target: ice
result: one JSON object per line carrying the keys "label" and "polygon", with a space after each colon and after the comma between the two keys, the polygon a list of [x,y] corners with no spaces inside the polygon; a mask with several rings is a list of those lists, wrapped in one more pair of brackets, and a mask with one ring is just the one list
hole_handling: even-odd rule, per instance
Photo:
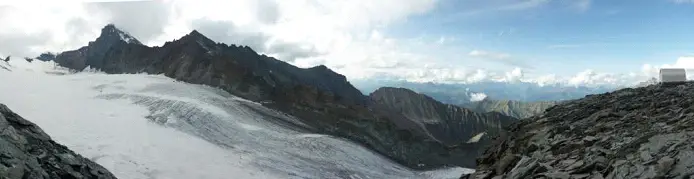
{"label": "ice", "polygon": [[291,116],[264,107],[258,103],[239,98],[216,88],[179,82],[161,75],[130,74],[126,75],[111,75],[95,72],[70,73],[50,62],[16,60],[9,63],[0,62],[0,66],[10,70],[0,70],[0,103],[5,103],[13,110],[41,127],[58,142],[104,166],[120,178],[136,179],[143,178],[164,178],[171,179],[182,178],[328,178],[456,178],[470,169],[454,168],[423,172],[413,171],[397,164],[352,142],[331,136],[309,133],[302,130],[305,125]]}
{"label": "ice", "polygon": [[119,35],[121,40],[125,41],[127,43],[134,43],[135,38],[134,38],[128,34],[123,33],[125,32],[120,32],[118,33]]}

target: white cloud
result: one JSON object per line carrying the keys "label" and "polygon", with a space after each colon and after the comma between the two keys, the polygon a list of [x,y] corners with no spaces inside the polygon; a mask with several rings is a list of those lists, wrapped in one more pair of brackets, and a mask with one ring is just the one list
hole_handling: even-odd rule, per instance
{"label": "white cloud", "polygon": [[576,3],[575,7],[581,11],[585,11],[589,9],[592,3],[592,0],[577,0]]}
{"label": "white cloud", "polygon": [[669,0],[675,3],[694,3],[694,0]]}
{"label": "white cloud", "polygon": [[499,60],[506,59],[510,58],[510,55],[503,53],[497,53],[484,51],[478,50],[474,50],[470,52],[469,51],[468,55],[474,57],[488,58],[495,59]]}
{"label": "white cloud", "polygon": [[499,63],[516,68],[519,67],[530,69],[535,68],[531,65],[527,64],[527,62],[513,57],[510,55],[505,53],[493,52],[486,51],[480,50],[473,50],[468,53],[468,56],[478,59],[484,60],[488,60]]}
{"label": "white cloud", "polygon": [[535,83],[539,85],[540,86],[551,85],[556,84],[560,82],[558,77],[554,74],[550,74],[546,75],[543,75],[530,80],[530,81]]}
{"label": "white cloud", "polygon": [[658,78],[659,76],[659,69],[662,68],[682,68],[686,69],[687,73],[687,78],[690,79],[694,79],[694,56],[682,56],[677,59],[674,64],[666,64],[658,65],[644,64],[642,67],[642,74],[645,76],[650,77],[648,78],[654,77]]}
{"label": "white cloud", "polygon": [[515,68],[511,71],[506,73],[506,76],[505,81],[510,82],[516,82],[520,81],[523,77],[523,72],[521,68]]}
{"label": "white cloud", "polygon": [[[13,46],[0,46],[0,55],[33,56],[45,51],[61,51],[75,49],[94,39],[103,25],[113,23],[130,33],[147,45],[159,45],[180,37],[196,29],[216,41],[250,46],[257,51],[288,61],[300,67],[309,67],[323,64],[352,79],[383,77],[423,82],[468,83],[488,80],[517,81],[525,78],[520,68],[506,72],[460,65],[466,58],[455,49],[447,52],[441,47],[456,39],[442,36],[432,39],[420,38],[396,39],[382,33],[390,24],[404,21],[410,16],[428,12],[436,6],[437,0],[330,1],[308,0],[287,1],[271,0],[237,0],[229,1],[204,0],[200,1],[155,1],[89,4],[71,3],[49,3],[43,7],[36,3],[14,4],[8,9],[3,9],[0,21],[3,27],[0,31],[0,40]],[[473,49],[467,57],[488,59],[517,66],[508,54]],[[501,7],[510,10],[541,5],[545,0],[532,0]],[[24,23],[27,17],[32,23]]]}
{"label": "white cloud", "polygon": [[10,6],[0,6],[0,42],[0,54],[7,55],[24,56],[37,54],[45,50],[54,51],[61,51],[76,47],[84,40],[95,38],[95,34],[100,30],[100,25],[92,25],[97,19],[103,18],[96,14],[90,15],[82,4],[66,2],[64,4],[50,3],[43,4],[24,2]]}
{"label": "white cloud", "polygon": [[147,42],[155,38],[163,33],[163,29],[170,23],[173,11],[171,2],[153,1],[133,1],[131,2],[106,2],[85,4],[86,10],[91,15],[99,14],[104,22],[113,23],[119,28],[126,31],[141,41]]}
{"label": "white cloud", "polygon": [[[379,31],[389,25],[403,21],[410,16],[427,12],[435,7],[437,0],[389,0],[375,1],[365,0],[343,1],[302,0],[292,1],[266,0],[236,0],[230,1],[203,0],[199,1],[159,1],[100,3],[89,4],[81,3],[54,3],[44,6],[38,2],[15,4],[1,11],[0,23],[3,27],[0,31],[0,41],[9,42],[0,44],[0,55],[34,56],[44,51],[63,51],[77,48],[96,38],[101,27],[108,23],[112,23],[149,45],[160,45],[167,41],[177,39],[195,29],[216,41],[250,46],[257,51],[303,67],[325,64],[355,78],[377,74],[389,67],[407,66],[425,61],[427,55],[410,52],[412,42],[389,38]],[[32,22],[26,23],[27,17]]]}
{"label": "white cloud", "polygon": [[582,47],[585,45],[581,44],[558,44],[556,45],[550,45],[546,47],[549,49],[559,49],[576,48]]}
{"label": "white cloud", "polygon": [[520,2],[519,2],[503,6],[499,7],[498,10],[520,10],[532,8],[537,7],[541,5],[543,5],[551,1],[549,0],[525,0]]}
{"label": "white cloud", "polygon": [[[350,79],[385,78],[401,79],[418,82],[469,83],[484,81],[520,81],[533,82],[543,85],[553,84],[582,85],[628,84],[657,76],[657,68],[669,66],[665,64],[657,66],[645,65],[641,72],[629,74],[610,74],[587,70],[571,76],[525,73],[535,66],[506,53],[448,46],[457,39],[436,34],[431,38],[396,38],[386,33],[390,25],[406,21],[411,16],[428,12],[434,9],[439,0],[386,0],[378,1],[364,0],[342,1],[302,0],[289,1],[277,0],[202,0],[198,1],[161,1],[127,2],[120,4],[86,4],[75,1],[64,2],[44,1],[24,1],[0,8],[0,56],[12,55],[16,57],[33,56],[45,51],[61,51],[75,49],[96,38],[101,27],[110,22],[129,32],[148,45],[159,45],[178,38],[196,29],[216,41],[250,46],[254,49],[301,67],[310,67],[323,64],[346,76]],[[546,5],[549,0],[524,0],[494,8],[498,10],[521,10]],[[683,66],[694,68],[692,57],[683,57],[670,66]],[[488,61],[502,63],[508,66],[490,68],[478,64]],[[590,0],[570,1],[580,8],[590,8]],[[584,44],[572,45],[554,45],[547,48],[564,48],[579,47]]]}
{"label": "white cloud", "polygon": [[442,36],[442,38],[441,36],[437,42],[439,44],[443,44],[451,40],[447,38]]}
{"label": "white cloud", "polygon": [[475,102],[476,101],[480,101],[484,100],[487,96],[486,94],[482,93],[471,93],[470,100],[471,101]]}
{"label": "white cloud", "polygon": [[694,69],[694,56],[686,56],[682,57],[679,57],[675,63],[675,64],[670,65],[668,64],[662,65],[662,68],[681,68],[690,69]]}
{"label": "white cloud", "polygon": [[[213,40],[226,42],[243,43],[257,43],[256,48],[264,47],[268,54],[278,53],[277,57],[294,56],[299,57],[322,54],[305,51],[331,51],[345,44],[354,43],[355,37],[403,20],[407,17],[415,14],[424,13],[434,8],[437,0],[411,0],[403,1],[395,0],[373,1],[366,0],[348,1],[330,1],[308,0],[287,1],[267,0],[236,0],[230,1],[203,0],[199,1],[145,1],[102,3],[77,3],[80,1],[53,3],[45,1],[12,2],[11,6],[2,6],[0,21],[6,33],[0,33],[0,38],[5,42],[13,39],[13,48],[7,47],[0,49],[1,54],[33,55],[41,52],[29,49],[44,49],[59,51],[76,48],[95,38],[100,28],[107,23],[114,23],[149,45],[158,45],[179,37],[189,32],[203,21],[215,22],[219,26],[229,26],[228,32],[218,36],[226,38]],[[300,52],[284,54],[287,50],[296,50]]]}

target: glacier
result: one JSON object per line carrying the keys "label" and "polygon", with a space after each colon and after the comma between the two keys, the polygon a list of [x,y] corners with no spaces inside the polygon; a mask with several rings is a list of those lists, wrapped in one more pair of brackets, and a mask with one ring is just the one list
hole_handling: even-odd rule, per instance
{"label": "glacier", "polygon": [[348,140],[309,132],[303,129],[308,127],[292,116],[266,108],[257,103],[240,98],[216,88],[185,83],[161,75],[139,74],[107,74],[92,70],[73,72],[57,66],[54,62],[13,60],[8,62],[0,61],[0,103],[6,104],[19,114],[37,124],[56,141],[104,166],[118,177],[131,179],[150,178],[184,179],[193,178],[263,178],[351,178],[355,179],[378,178],[458,178],[461,174],[474,172],[470,169],[456,167],[429,171],[413,171]]}

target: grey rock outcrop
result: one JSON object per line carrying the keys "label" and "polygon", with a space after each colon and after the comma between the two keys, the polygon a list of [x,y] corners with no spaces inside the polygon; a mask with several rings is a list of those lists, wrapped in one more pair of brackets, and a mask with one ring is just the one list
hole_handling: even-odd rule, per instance
{"label": "grey rock outcrop", "polygon": [[694,99],[694,82],[677,85],[654,85],[638,88],[629,88],[598,95],[590,95],[585,98],[567,102],[550,108],[544,114],[516,122],[509,127],[509,134],[498,138],[477,161],[478,167],[475,173],[460,177],[478,179],[505,178],[511,179],[522,178],[594,178],[617,179],[646,178],[691,178],[694,174]]}
{"label": "grey rock outcrop", "polygon": [[15,179],[37,179],[60,178],[71,178],[78,179],[82,178],[99,179],[106,179],[117,178],[101,166],[77,154],[66,147],[54,141],[36,125],[13,112],[4,104],[0,104],[0,178]]}
{"label": "grey rock outcrop", "polygon": [[473,111],[480,112],[498,112],[502,114],[510,116],[521,119],[529,117],[543,113],[547,109],[562,102],[554,101],[526,102],[517,101],[511,100],[498,100],[490,99],[486,98],[486,99],[465,104],[460,105],[466,108],[472,109]]}

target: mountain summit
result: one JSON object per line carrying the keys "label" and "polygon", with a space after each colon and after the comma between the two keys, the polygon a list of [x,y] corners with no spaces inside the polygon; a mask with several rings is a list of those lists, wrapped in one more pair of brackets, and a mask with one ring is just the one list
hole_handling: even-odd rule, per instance
{"label": "mountain summit", "polygon": [[114,41],[119,40],[128,43],[138,44],[142,44],[142,43],[128,33],[119,29],[113,24],[109,24],[102,28],[100,37],[105,39],[103,40]]}
{"label": "mountain summit", "polygon": [[103,61],[107,52],[114,47],[115,50],[127,45],[144,46],[138,40],[127,33],[119,29],[114,24],[109,24],[101,29],[101,34],[96,40],[89,42],[89,45],[76,50],[61,53],[55,57],[54,61],[63,66],[72,69],[81,70],[87,67],[95,67],[97,68],[103,66]]}

